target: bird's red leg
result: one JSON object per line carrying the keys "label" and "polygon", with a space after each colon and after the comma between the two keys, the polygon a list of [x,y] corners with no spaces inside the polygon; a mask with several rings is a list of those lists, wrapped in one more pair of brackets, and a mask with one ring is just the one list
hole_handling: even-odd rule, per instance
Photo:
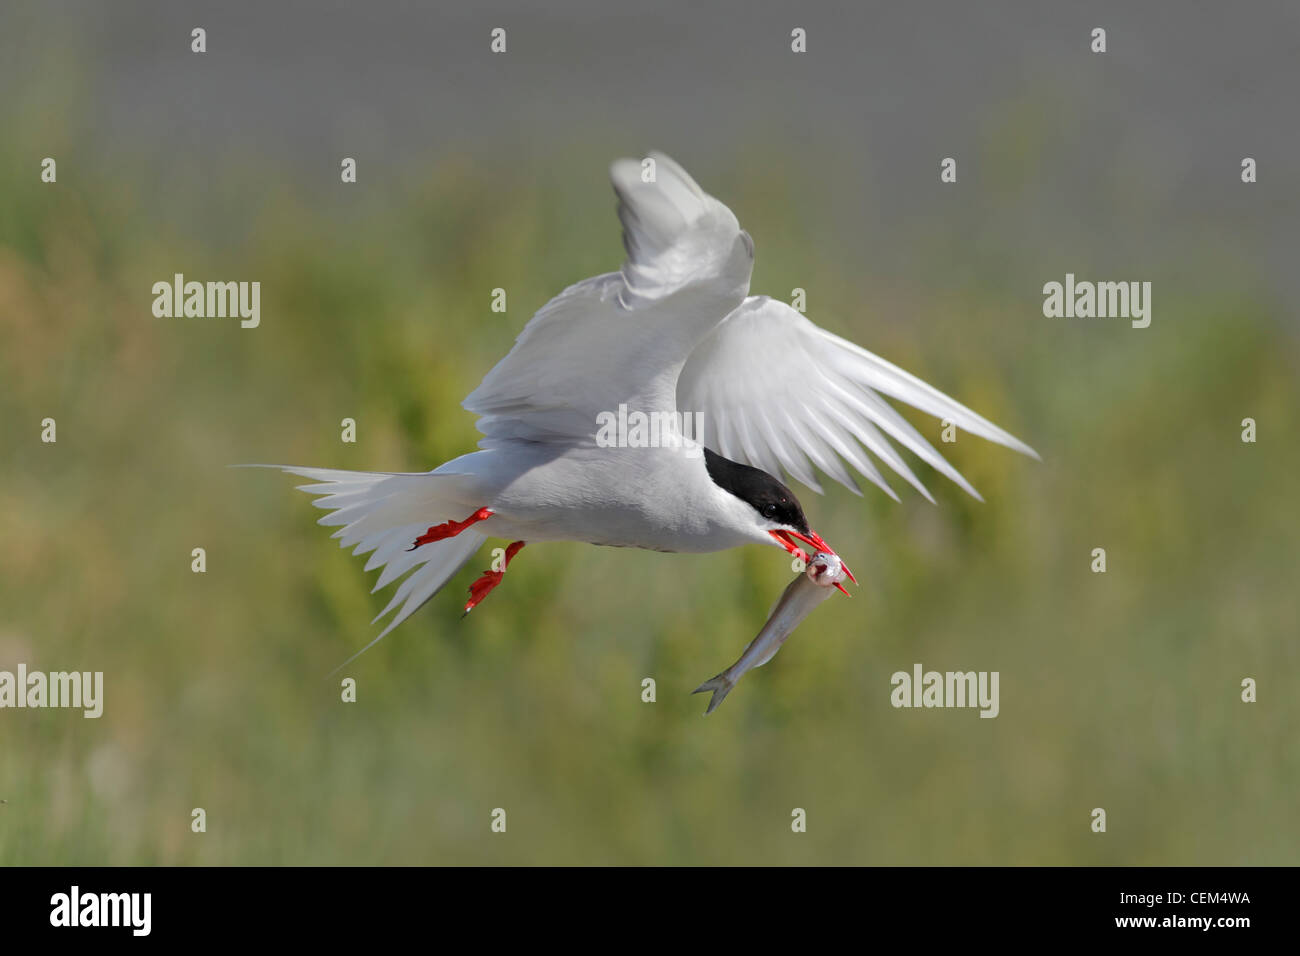
{"label": "bird's red leg", "polygon": [[505,550],[502,570],[490,570],[486,571],[472,583],[469,589],[470,597],[465,606],[464,611],[466,615],[484,599],[502,581],[504,573],[512,559],[525,544],[525,541],[516,541],[509,545]]}
{"label": "bird's red leg", "polygon": [[485,507],[479,509],[463,521],[449,520],[438,525],[429,527],[426,532],[420,535],[408,550],[413,550],[425,544],[456,536],[469,526],[492,516],[494,512]]}

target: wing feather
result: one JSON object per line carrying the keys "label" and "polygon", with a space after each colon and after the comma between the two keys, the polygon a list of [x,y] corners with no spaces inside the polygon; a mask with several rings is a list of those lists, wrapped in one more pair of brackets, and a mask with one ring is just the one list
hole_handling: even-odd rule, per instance
{"label": "wing feather", "polygon": [[622,402],[646,412],[675,410],[677,374],[699,339],[740,304],[747,293],[752,263],[752,245],[727,207],[709,195],[671,158],[654,152],[654,180],[644,182],[642,160],[620,159],[610,167],[628,256],[620,272],[602,275],[574,284],[541,308],[523,330],[512,349],[463,402],[463,407],[481,416],[477,427],[488,437],[482,444],[509,439],[557,442],[590,440],[597,430],[597,414],[615,411]]}
{"label": "wing feather", "polygon": [[898,498],[867,451],[933,502],[933,497],[890,442],[891,438],[978,499],[978,492],[934,447],[881,396],[885,395],[955,424],[963,430],[1038,458],[1029,446],[921,380],[860,347],[820,328],[786,304],[766,297],[750,297],[704,338],[688,359],[676,384],[679,409],[703,414],[705,441],[725,456],[778,474],[778,467],[820,493],[821,489],[809,464],[860,494],[846,463],[892,497]]}

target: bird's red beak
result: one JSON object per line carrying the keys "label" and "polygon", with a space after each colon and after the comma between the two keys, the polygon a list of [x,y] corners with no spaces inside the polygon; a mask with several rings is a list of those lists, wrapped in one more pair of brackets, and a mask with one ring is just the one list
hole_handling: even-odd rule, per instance
{"label": "bird's red beak", "polygon": [[[820,535],[810,530],[809,534],[805,535],[797,531],[774,530],[767,532],[772,536],[791,554],[802,557],[806,562],[810,556],[806,554],[793,542],[792,538],[796,538],[818,551],[838,555]],[[856,580],[846,563],[843,568],[850,581],[856,584]],[[844,593],[849,593],[839,584],[835,585]]]}

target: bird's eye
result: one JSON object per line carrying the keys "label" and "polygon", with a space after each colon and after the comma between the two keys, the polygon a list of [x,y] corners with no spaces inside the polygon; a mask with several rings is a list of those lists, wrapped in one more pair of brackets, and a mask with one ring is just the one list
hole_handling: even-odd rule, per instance
{"label": "bird's eye", "polygon": [[767,504],[763,511],[764,516],[771,518],[775,517],[777,512],[777,508],[775,504]]}

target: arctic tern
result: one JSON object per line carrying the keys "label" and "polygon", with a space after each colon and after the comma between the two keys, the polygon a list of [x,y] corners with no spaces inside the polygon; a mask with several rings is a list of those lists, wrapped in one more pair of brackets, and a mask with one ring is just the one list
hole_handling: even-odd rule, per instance
{"label": "arctic tern", "polygon": [[[976,498],[976,490],[881,396],[888,396],[976,435],[1037,458],[1033,449],[931,386],[875,355],[819,327],[788,304],[748,293],[755,245],[728,207],[703,191],[681,166],[665,155],[653,152],[644,160],[620,159],[610,166],[627,257],[619,271],[582,280],[561,292],[532,316],[513,347],[463,402],[484,435],[476,450],[423,473],[372,473],[269,464],[313,482],[299,487],[330,513],[320,519],[356,555],[370,554],[365,571],[382,568],[375,591],[407,575],[375,622],[396,611],[384,630],[345,665],[379,641],[439,591],[491,536],[511,543],[471,586],[464,613],[472,611],[496,587],[525,543],[568,541],[670,552],[714,552],[752,543],[776,546],[800,559],[836,553],[810,526],[797,497],[778,477],[782,471],[821,494],[813,466],[857,492],[845,462],[897,500],[868,451],[933,503],[932,497],[890,442],[891,438]],[[650,443],[597,441],[598,424],[622,406],[666,422],[686,415],[703,424],[703,434]],[[779,643],[820,598],[814,585],[798,586],[800,613],[786,612],[763,643]],[[847,569],[815,582],[842,588]],[[705,687],[730,689],[733,677],[723,674]]]}

